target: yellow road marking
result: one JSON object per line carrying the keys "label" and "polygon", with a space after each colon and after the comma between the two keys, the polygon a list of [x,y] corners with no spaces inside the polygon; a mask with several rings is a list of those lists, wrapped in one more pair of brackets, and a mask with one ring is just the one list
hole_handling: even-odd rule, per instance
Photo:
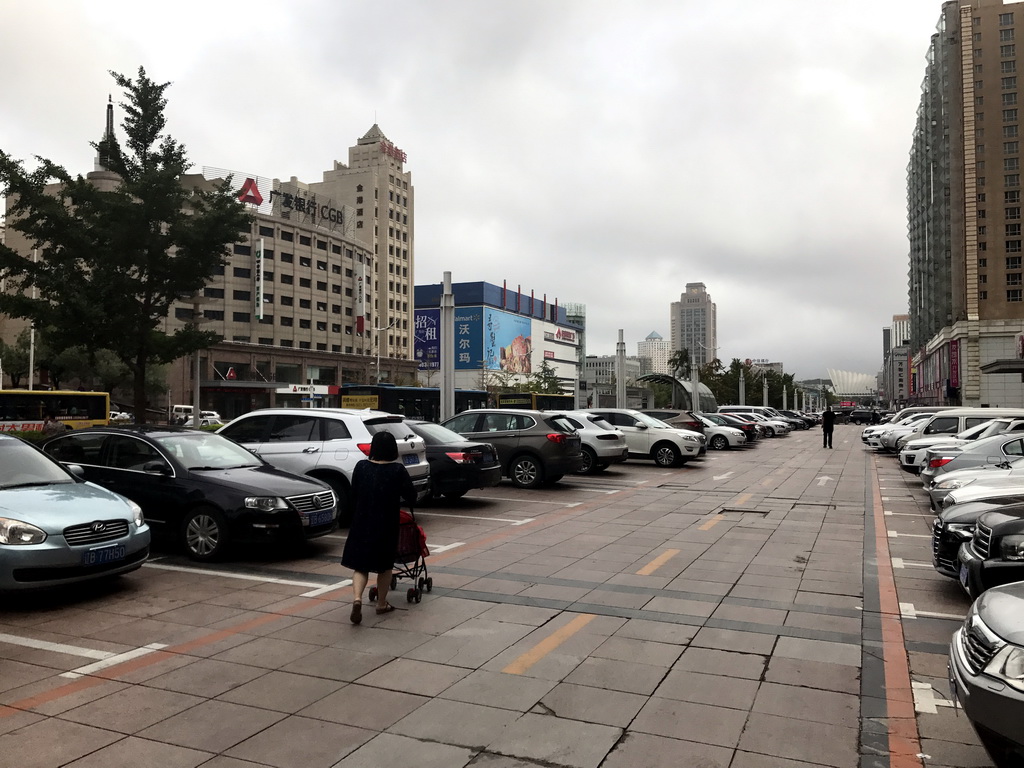
{"label": "yellow road marking", "polygon": [[591,614],[581,614],[540,642],[530,650],[520,656],[504,668],[502,672],[510,674],[522,674],[583,628],[597,616]]}
{"label": "yellow road marking", "polygon": [[753,494],[751,493],[745,493],[740,496],[736,502],[736,505],[739,506],[744,504],[752,498]]}
{"label": "yellow road marking", "polygon": [[719,522],[724,519],[724,515],[718,514],[712,519],[700,526],[698,530],[704,531],[709,530],[715,525]]}
{"label": "yellow road marking", "polygon": [[671,549],[664,552],[637,572],[636,575],[649,575],[653,573],[666,562],[681,551],[677,549]]}

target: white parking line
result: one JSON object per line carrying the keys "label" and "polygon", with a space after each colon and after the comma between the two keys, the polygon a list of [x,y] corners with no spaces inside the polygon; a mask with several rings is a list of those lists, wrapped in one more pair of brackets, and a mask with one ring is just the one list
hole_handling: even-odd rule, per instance
{"label": "white parking line", "polygon": [[464,546],[465,542],[458,542],[446,545],[435,546],[427,544],[431,554],[438,554],[445,551]]}
{"label": "white parking line", "polygon": [[311,597],[317,597],[330,592],[350,586],[352,583],[352,579],[346,579],[339,582],[321,587],[302,594],[300,597],[310,598]]}
{"label": "white parking line", "polygon": [[889,511],[885,511],[884,514],[886,516],[909,516],[916,517],[933,518],[936,516],[932,513],[896,513]]}
{"label": "white parking line", "polygon": [[[518,502],[522,502],[523,499],[498,497],[480,496],[472,495],[465,498],[472,500],[484,500],[497,501]],[[576,506],[576,504],[567,505],[565,502],[556,502],[530,499],[530,504],[544,504],[558,506]]]}
{"label": "white parking line", "polygon": [[954,620],[962,622],[966,616],[916,610],[913,603],[900,603],[901,617],[908,619],[915,619],[920,617],[929,618],[936,618]]}
{"label": "white parking line", "polygon": [[934,567],[931,563],[917,562],[894,557],[895,558],[891,558],[893,568],[902,569],[909,567],[913,567],[926,568],[930,569]]}
{"label": "white parking line", "polygon": [[932,538],[931,534],[916,534],[902,533],[888,529],[887,534],[889,538],[925,538],[930,539]]}
{"label": "white parking line", "polygon": [[937,707],[953,707],[952,702],[936,692],[934,688],[928,683],[920,682],[912,682],[912,686],[915,706],[915,711],[919,713],[937,714]]}
{"label": "white parking line", "polygon": [[64,644],[19,637],[14,635],[0,634],[0,643],[4,643],[82,657],[100,660],[106,659],[116,655],[112,652],[101,651]]}
{"label": "white parking line", "polygon": [[148,654],[166,647],[165,644],[154,643],[128,652],[109,656],[102,660],[61,674],[60,677],[74,679]]}
{"label": "white parking line", "polygon": [[209,575],[219,577],[253,581],[264,583],[271,583],[320,589],[325,586],[319,583],[284,579],[276,577],[237,573],[226,571],[180,566],[157,564],[146,562],[143,567]]}
{"label": "white parking line", "polygon": [[477,520],[503,522],[516,526],[521,525],[528,522],[532,522],[535,518],[522,519],[520,520],[505,518],[464,515],[430,512],[419,512],[416,516],[433,517],[448,517],[473,520]]}

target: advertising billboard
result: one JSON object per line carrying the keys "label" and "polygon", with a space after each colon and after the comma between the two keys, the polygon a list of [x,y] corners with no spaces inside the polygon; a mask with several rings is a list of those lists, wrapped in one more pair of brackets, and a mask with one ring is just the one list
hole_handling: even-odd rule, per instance
{"label": "advertising billboard", "polygon": [[438,370],[440,366],[440,309],[421,309],[415,311],[414,332],[414,354],[419,370]]}
{"label": "advertising billboard", "polygon": [[[499,370],[514,373],[532,373],[532,349],[531,326],[530,318],[483,306],[455,307],[454,333],[456,370]],[[440,309],[416,309],[414,354],[421,370],[437,370],[440,366]]]}
{"label": "advertising billboard", "polygon": [[532,372],[532,324],[530,318],[490,308],[484,308],[484,337],[485,367],[489,370],[500,370],[512,373],[528,374]]}

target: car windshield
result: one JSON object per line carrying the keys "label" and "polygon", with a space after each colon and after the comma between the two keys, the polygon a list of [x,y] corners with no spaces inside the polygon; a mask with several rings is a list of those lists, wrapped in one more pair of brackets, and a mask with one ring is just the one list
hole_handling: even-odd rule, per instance
{"label": "car windshield", "polygon": [[545,419],[546,423],[566,433],[574,433],[576,430],[573,424],[563,415],[559,414]]}
{"label": "car windshield", "polygon": [[426,422],[410,424],[406,425],[417,434],[424,439],[425,443],[431,445],[441,445],[455,443],[463,443],[466,439],[461,435],[447,428],[437,424]]}
{"label": "car windshield", "polygon": [[59,465],[42,455],[36,450],[18,440],[0,440],[0,489],[55,484],[71,484],[77,481]]}
{"label": "car windshield", "polygon": [[643,413],[635,413],[633,415],[637,420],[651,428],[664,429],[670,429],[674,428],[660,420]]}
{"label": "car windshield", "polygon": [[229,439],[217,434],[202,432],[188,432],[153,436],[161,448],[173,456],[190,470],[206,470],[253,467],[261,466],[263,462],[247,450]]}

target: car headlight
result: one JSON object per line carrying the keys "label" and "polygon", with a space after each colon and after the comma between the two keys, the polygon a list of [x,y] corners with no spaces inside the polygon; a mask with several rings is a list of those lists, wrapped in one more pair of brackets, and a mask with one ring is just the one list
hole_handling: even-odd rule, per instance
{"label": "car headlight", "polygon": [[0,544],[9,545],[27,545],[40,544],[47,538],[47,534],[39,528],[33,525],[17,520],[6,518],[0,518]]}
{"label": "car headlight", "polygon": [[1014,645],[1006,645],[994,656],[985,668],[985,673],[1001,680],[1019,691],[1024,691],[1024,648]]}
{"label": "car headlight", "polygon": [[933,484],[933,487],[940,490],[945,490],[949,491],[961,488],[974,482],[974,479],[946,479]]}
{"label": "car headlight", "polygon": [[685,441],[690,442],[699,442],[699,439],[693,436],[684,436],[681,438]]}
{"label": "car headlight", "polygon": [[1024,560],[1024,535],[1020,534],[1004,536],[1000,541],[1000,552],[1003,560],[1014,561],[1019,561]]}
{"label": "car headlight", "polygon": [[246,497],[245,502],[245,507],[262,511],[272,511],[288,509],[288,505],[282,497]]}
{"label": "car headlight", "polygon": [[888,431],[883,432],[881,436],[884,438],[891,437],[894,431],[890,430],[886,430]]}
{"label": "car headlight", "polygon": [[144,525],[145,521],[142,508],[137,504],[131,500],[127,500],[129,506],[132,512],[136,527],[140,527]]}

